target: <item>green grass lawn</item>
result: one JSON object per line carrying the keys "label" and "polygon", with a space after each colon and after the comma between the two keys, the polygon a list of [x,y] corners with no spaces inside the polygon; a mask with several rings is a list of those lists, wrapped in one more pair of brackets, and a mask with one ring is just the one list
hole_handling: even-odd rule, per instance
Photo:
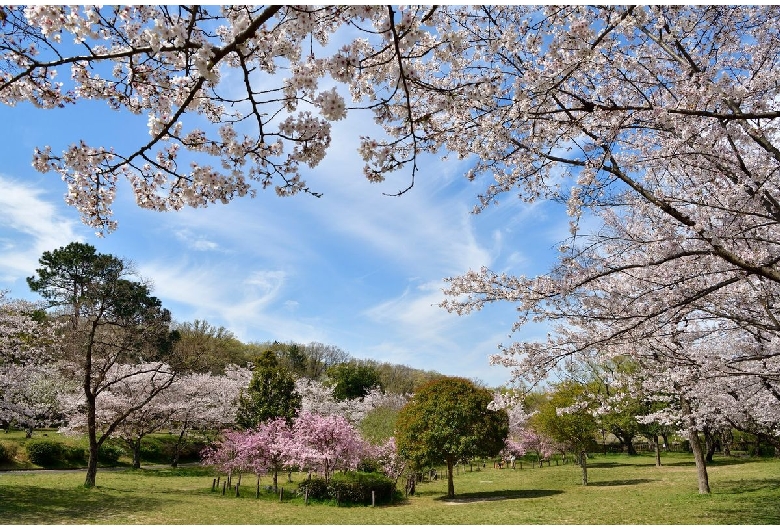
{"label": "green grass lawn", "polygon": [[[99,471],[96,488],[89,490],[82,487],[84,477],[82,472],[0,473],[0,521],[7,524],[494,524],[780,524],[780,459],[716,458],[716,463],[709,468],[712,495],[698,495],[692,458],[684,454],[668,454],[661,469],[654,466],[652,456],[627,457],[622,455],[596,456],[590,462],[589,487],[580,486],[580,468],[572,465],[517,469],[461,471],[455,478],[456,500],[445,499],[446,480],[419,483],[416,495],[390,506],[366,507],[341,507],[303,503],[301,499],[286,499],[283,503],[272,493],[255,500],[255,477],[244,476],[240,498],[210,491],[214,475],[206,469]],[[295,486],[280,476],[280,485],[290,492]],[[262,478],[261,485],[270,485],[270,478]]]}

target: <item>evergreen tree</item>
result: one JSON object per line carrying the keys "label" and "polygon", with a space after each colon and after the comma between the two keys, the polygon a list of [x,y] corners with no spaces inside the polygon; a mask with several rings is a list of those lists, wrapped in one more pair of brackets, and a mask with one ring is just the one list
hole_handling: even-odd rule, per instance
{"label": "evergreen tree", "polygon": [[251,381],[247,389],[242,391],[239,397],[236,421],[239,426],[246,428],[253,428],[266,421],[281,417],[289,423],[296,417],[301,406],[301,395],[295,391],[295,382],[291,373],[281,365],[274,351],[267,350],[260,355],[256,362]]}

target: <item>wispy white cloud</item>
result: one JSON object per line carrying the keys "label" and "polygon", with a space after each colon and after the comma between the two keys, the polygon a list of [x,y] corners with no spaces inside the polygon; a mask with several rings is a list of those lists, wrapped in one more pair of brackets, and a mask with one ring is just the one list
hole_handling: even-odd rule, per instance
{"label": "wispy white cloud", "polygon": [[40,188],[0,174],[0,245],[3,249],[0,253],[0,281],[10,283],[33,274],[42,253],[62,246],[74,241],[80,241],[84,239],[79,230],[80,226],[74,218],[63,214],[57,204],[46,197],[46,192]]}
{"label": "wispy white cloud", "polygon": [[182,229],[174,231],[175,237],[190,249],[198,251],[213,251],[219,249],[219,244],[209,239],[202,235],[194,234],[190,229]]}

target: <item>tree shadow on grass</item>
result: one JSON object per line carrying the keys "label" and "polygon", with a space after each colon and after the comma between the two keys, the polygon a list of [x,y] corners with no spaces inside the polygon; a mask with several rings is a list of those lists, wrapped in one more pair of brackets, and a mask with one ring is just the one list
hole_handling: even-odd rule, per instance
{"label": "tree shadow on grass", "polygon": [[604,462],[592,462],[588,461],[587,465],[588,469],[606,469],[620,467],[640,467],[644,465],[654,465],[652,464],[640,464],[626,463]]}
{"label": "tree shadow on grass", "polygon": [[617,486],[634,485],[653,482],[657,482],[657,480],[651,479],[627,479],[623,480],[597,481],[588,481],[588,486]]}
{"label": "tree shadow on grass", "polygon": [[101,492],[99,488],[88,490],[81,488],[68,490],[31,486],[0,486],[0,520],[4,524],[23,524],[44,525],[109,523],[112,517],[125,514],[156,510],[162,503],[148,496],[140,497],[128,494],[117,496]]}
{"label": "tree shadow on grass", "polygon": [[738,509],[719,505],[714,508],[723,524],[737,524],[776,525],[780,524],[780,509],[776,501],[780,495],[780,479],[765,479],[750,479],[730,480],[719,482],[713,489],[715,497],[721,496],[740,495],[740,505]]}
{"label": "tree shadow on grass", "polygon": [[565,492],[561,490],[499,490],[487,492],[477,492],[458,494],[453,498],[442,496],[437,497],[435,500],[442,501],[447,503],[464,504],[478,502],[483,502],[537,498],[561,494]]}

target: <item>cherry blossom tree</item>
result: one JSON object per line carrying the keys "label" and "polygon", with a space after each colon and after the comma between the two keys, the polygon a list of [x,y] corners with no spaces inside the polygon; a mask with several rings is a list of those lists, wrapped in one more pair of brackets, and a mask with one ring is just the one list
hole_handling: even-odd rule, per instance
{"label": "cherry blossom tree", "polygon": [[246,458],[249,467],[257,476],[268,474],[272,474],[273,487],[274,491],[278,492],[278,472],[288,467],[289,462],[294,458],[296,444],[293,438],[293,431],[285,418],[276,418],[262,423],[255,428],[247,432],[246,447]]}
{"label": "cherry blossom tree", "polygon": [[394,437],[391,437],[383,443],[378,445],[371,445],[368,450],[382,468],[382,472],[393,480],[397,482],[406,469],[406,460],[403,456],[399,454]]}
{"label": "cherry blossom tree", "polygon": [[230,476],[237,472],[240,473],[249,470],[249,464],[246,458],[246,441],[248,436],[247,431],[241,431],[227,430],[221,433],[221,438],[211,446],[205,449],[202,454],[202,462],[206,465],[211,465]]}
{"label": "cherry blossom tree", "polygon": [[14,423],[24,428],[29,438],[34,428],[51,424],[61,413],[60,393],[68,387],[68,381],[55,375],[51,363],[55,360],[52,345],[56,337],[57,323],[42,316],[42,306],[28,301],[10,299],[7,292],[0,290],[0,421]]}
{"label": "cherry blossom tree", "polygon": [[301,411],[325,416],[334,415],[342,416],[353,425],[358,425],[370,412],[379,408],[387,408],[395,410],[399,410],[408,402],[409,396],[406,396],[384,392],[378,388],[371,389],[368,394],[362,397],[340,401],[334,397],[333,388],[321,382],[304,378],[298,378],[295,383],[296,392],[301,395]]}
{"label": "cherry blossom tree", "polygon": [[[236,403],[241,390],[245,388],[251,375],[249,370],[236,370],[228,367],[226,375],[218,375],[194,373],[182,375],[176,378],[169,388],[159,398],[166,400],[171,410],[167,425],[169,429],[178,433],[172,466],[177,468],[180,450],[188,435],[194,431],[218,431],[235,423]],[[231,377],[234,372],[242,375]]]}
{"label": "cherry blossom tree", "polygon": [[234,473],[253,472],[258,476],[258,486],[260,475],[272,474],[274,492],[278,490],[278,472],[290,466],[298,457],[300,446],[293,438],[294,431],[285,418],[281,417],[262,422],[256,428],[239,431],[228,430],[223,432],[219,440],[203,453],[203,463],[213,466],[230,476]]}
{"label": "cherry blossom tree", "polygon": [[291,456],[289,463],[296,465],[302,469],[318,472],[328,481],[333,472],[339,470],[355,470],[366,451],[366,446],[355,427],[342,417],[334,415],[326,416],[304,412],[294,420],[292,437],[294,445],[291,449]]}
{"label": "cherry blossom tree", "polygon": [[[493,410],[503,409],[507,412],[509,432],[504,447],[499,455],[505,459],[512,460],[525,455],[530,452],[534,452],[539,460],[544,458],[548,459],[555,453],[565,454],[568,447],[557,442],[548,436],[542,433],[532,425],[532,419],[538,412],[538,408],[527,412],[530,407],[526,402],[529,396],[520,392],[498,392],[494,394],[494,398],[489,407]],[[546,400],[546,396],[541,394],[535,397],[542,403]]]}
{"label": "cherry blossom tree", "polygon": [[[346,117],[346,102],[333,83],[345,85],[355,99],[370,100],[378,116],[390,108],[394,92],[410,93],[407,85],[419,40],[432,37],[418,28],[434,10],[426,7],[400,11],[388,6],[234,6],[160,6],[76,7],[54,6],[3,7],[0,42],[0,101],[12,105],[25,101],[47,110],[91,99],[104,100],[109,108],[147,116],[149,137],[125,154],[106,146],[92,146],[81,140],[58,154],[48,145],[35,150],[35,168],[59,173],[68,184],[68,202],[80,210],[86,222],[102,230],[114,229],[111,208],[120,176],[131,181],[139,205],[153,209],[196,207],[256,193],[251,184],[275,188],[279,195],[307,192],[318,196],[303,180],[303,167],[315,167],[329,151],[331,123]],[[414,153],[366,137],[361,148],[368,162],[365,174],[373,181],[414,157]],[[341,29],[354,33],[353,41],[336,49],[326,44]],[[374,83],[394,87],[384,97]]]}
{"label": "cherry blossom tree", "polygon": [[[65,377],[81,381],[80,397],[89,444],[89,456],[85,482],[86,488],[95,486],[98,450],[124,420],[142,409],[173,382],[175,374],[165,361],[177,336],[170,331],[170,313],[161,306],[161,302],[151,295],[148,286],[130,279],[129,270],[123,261],[111,255],[97,253],[93,246],[81,243],[72,243],[59,249],[44,252],[35,275],[27,279],[30,288],[41,295],[51,309],[60,311],[62,320],[67,323],[58,339],[60,361]],[[149,379],[148,392],[137,394],[125,409],[113,416],[110,422],[98,431],[98,401],[103,393],[109,392],[136,376]]]}
{"label": "cherry blossom tree", "polygon": [[59,424],[64,420],[65,412],[64,396],[78,386],[78,382],[63,378],[59,369],[53,364],[30,363],[25,365],[9,363],[0,369],[0,421],[8,422],[24,429],[29,439],[34,429]]}
{"label": "cherry blossom tree", "polygon": [[[132,466],[140,469],[141,445],[142,439],[168,425],[175,410],[164,396],[171,384],[172,371],[155,363],[144,363],[139,365],[116,364],[105,374],[105,378],[113,383],[97,395],[95,406],[96,413],[95,418],[96,429],[99,436],[106,434],[112,438],[117,438],[126,444],[132,456]],[[67,414],[67,426],[61,429],[62,433],[88,433],[88,418],[83,412],[83,398],[71,401],[75,405]],[[142,407],[137,407],[139,399],[144,400],[147,396],[151,396]]]}

